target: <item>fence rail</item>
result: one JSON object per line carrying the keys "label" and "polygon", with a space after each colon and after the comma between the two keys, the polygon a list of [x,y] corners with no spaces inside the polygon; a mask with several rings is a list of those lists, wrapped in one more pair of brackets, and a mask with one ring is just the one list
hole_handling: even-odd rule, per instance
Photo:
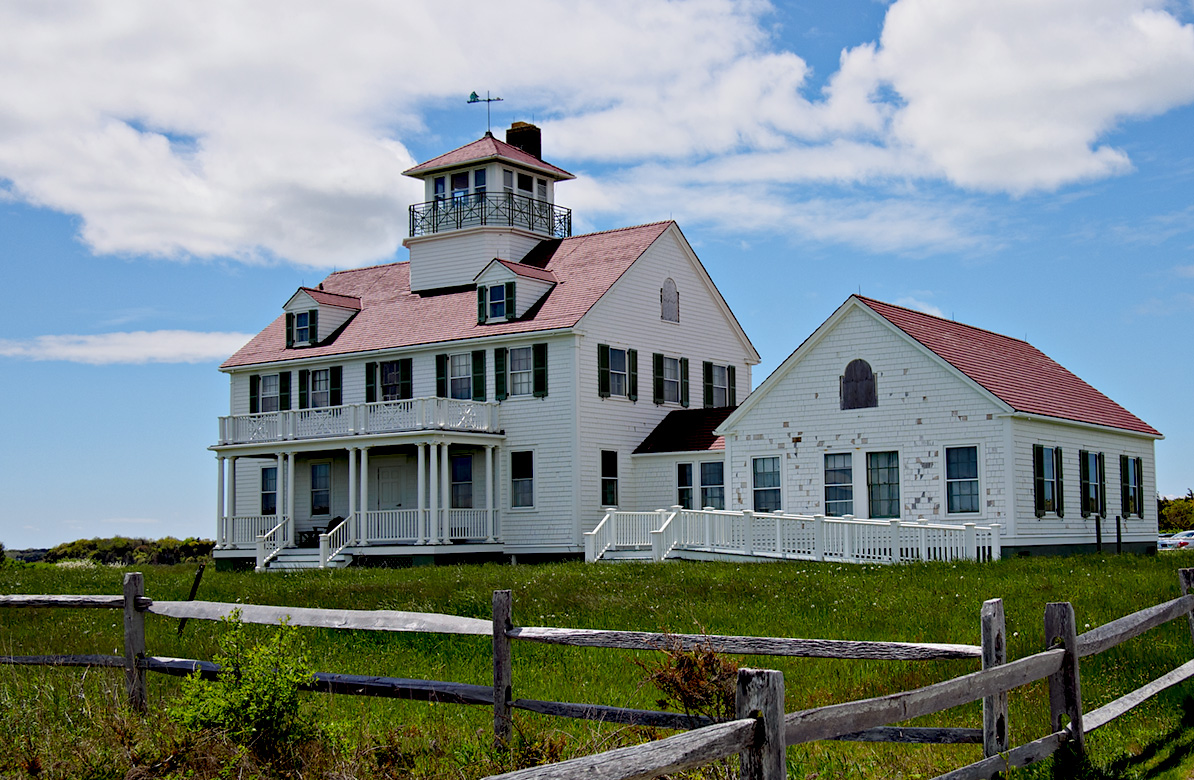
{"label": "fence rail", "polygon": [[[196,601],[154,601],[145,597],[141,574],[126,574],[123,596],[0,595],[0,607],[124,609],[125,656],[85,655],[2,656],[0,664],[124,668],[130,705],[144,711],[148,702],[145,672],[215,677],[220,667],[207,661],[149,656],[145,650],[144,615],[216,621],[238,611],[243,622],[343,629],[493,636],[494,686],[320,672],[304,688],[334,693],[493,706],[496,744],[505,747],[513,733],[510,712],[516,709],[569,718],[692,730],[666,739],[498,776],[502,778],[648,778],[741,754],[742,776],[767,780],[784,777],[784,747],[817,740],[924,742],[946,744],[983,743],[985,758],[941,776],[953,780],[989,777],[1045,759],[1065,745],[1082,754],[1085,734],[1102,727],[1162,691],[1194,677],[1194,661],[1190,661],[1139,688],[1088,713],[1083,713],[1078,659],[1105,651],[1185,615],[1194,638],[1194,568],[1178,571],[1182,596],[1114,620],[1078,636],[1070,603],[1049,603],[1045,613],[1046,651],[1008,662],[1003,657],[1006,636],[1001,600],[993,599],[983,604],[981,646],[762,637],[705,636],[543,627],[516,627],[512,624],[510,591],[494,592],[492,620],[400,611],[336,610]],[[982,670],[912,690],[783,714],[783,674],[766,670],[740,669],[737,705],[739,719],[721,723],[674,713],[586,704],[517,699],[512,696],[510,647],[513,641],[629,649],[706,648],[724,653],[869,659],[917,660],[982,657]],[[1067,727],[1017,747],[1007,745],[1007,693],[1042,678],[1049,680],[1051,724],[1069,723]],[[984,728],[920,728],[895,725],[982,699]]]}

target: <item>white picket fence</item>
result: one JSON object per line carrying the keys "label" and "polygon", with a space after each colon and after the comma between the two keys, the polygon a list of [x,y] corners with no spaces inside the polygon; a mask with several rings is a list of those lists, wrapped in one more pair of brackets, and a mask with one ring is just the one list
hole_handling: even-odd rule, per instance
{"label": "white picket fence", "polygon": [[615,552],[648,552],[654,562],[695,553],[851,563],[889,563],[964,560],[992,561],[1000,558],[1000,525],[930,523],[921,518],[915,521],[858,519],[850,516],[838,517],[705,509],[688,511],[678,506],[653,512],[625,512],[610,508],[594,530],[585,534],[586,561],[594,562]]}

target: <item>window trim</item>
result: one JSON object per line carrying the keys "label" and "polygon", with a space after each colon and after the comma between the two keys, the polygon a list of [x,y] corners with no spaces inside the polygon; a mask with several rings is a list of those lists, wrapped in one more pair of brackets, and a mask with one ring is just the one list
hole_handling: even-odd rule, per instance
{"label": "window trim", "polygon": [[[536,449],[531,449],[511,451],[508,457],[509,488],[510,492],[508,502],[510,510],[518,512],[529,511],[536,509],[535,472]],[[515,493],[514,484],[516,480],[514,466],[514,455],[524,453],[529,454],[531,463],[531,475],[528,480],[530,484],[531,503],[526,505],[514,505],[514,498]]]}
{"label": "window trim", "polygon": [[[783,505],[783,473],[782,458],[777,455],[751,457],[751,464],[752,509],[756,512],[771,513],[781,512]],[[775,509],[759,509],[759,497],[761,493],[769,494],[774,493],[777,500]],[[758,461],[771,460],[775,462],[776,468],[774,472],[760,472],[757,467]],[[775,473],[776,484],[762,486],[758,484],[760,473],[765,474]]]}
{"label": "window trim", "polygon": [[[984,515],[983,487],[984,478],[983,447],[978,443],[960,442],[943,445],[942,450],[942,478],[944,486],[943,504],[946,516],[978,518]],[[976,482],[977,509],[972,512],[954,512],[949,509],[949,487],[950,483],[948,454],[950,450],[972,448],[975,452],[975,464],[976,476],[972,479],[956,479],[951,482]]]}
{"label": "window trim", "polygon": [[[653,394],[653,402],[657,405],[677,404],[686,409],[689,405],[689,360],[685,357],[674,357],[660,353],[653,353],[652,358]],[[674,363],[676,377],[670,380],[667,376],[668,367]],[[669,398],[668,387],[674,385],[675,398]]]}
{"label": "window trim", "polygon": [[[724,460],[707,460],[699,462],[698,484],[701,509],[709,507],[720,512],[725,509],[725,498],[726,466]],[[705,465],[721,465],[721,483],[705,482]],[[707,490],[720,489],[720,507],[715,503],[707,501]]]}
{"label": "window trim", "polygon": [[[534,345],[524,345],[526,346],[509,347],[506,355],[507,364],[507,390],[509,398],[534,396]],[[516,370],[514,366],[514,352],[525,351],[528,361],[528,368]],[[516,392],[516,375],[521,375],[526,387],[524,392]]]}
{"label": "window trim", "polygon": [[[474,493],[475,481],[473,470],[474,452],[470,451],[462,453],[448,454],[449,489],[448,504],[448,509],[474,509]],[[455,467],[457,462],[468,462],[468,481],[456,481]],[[468,485],[468,505],[464,506],[457,503],[457,487]]]}
{"label": "window trim", "polygon": [[[902,477],[901,471],[903,460],[901,451],[897,448],[893,449],[874,450],[866,452],[865,475],[867,490],[867,519],[901,519],[903,510]],[[889,501],[892,499],[873,498],[874,486],[890,485],[894,483],[872,483],[871,476],[872,471],[871,460],[873,455],[895,454],[895,462],[896,514],[877,514],[874,510],[877,501]],[[882,466],[878,468],[891,468]]]}
{"label": "window trim", "polygon": [[[1081,516],[1085,518],[1094,515],[1100,518],[1107,518],[1105,456],[1102,451],[1079,449],[1080,510]],[[1091,474],[1092,464],[1095,472]],[[1091,495],[1092,489],[1096,494]]]}
{"label": "window trim", "polygon": [[[333,514],[334,478],[334,468],[332,459],[309,460],[309,500],[308,509],[311,518],[330,518]],[[328,473],[328,486],[326,490],[328,497],[327,502],[328,510],[327,514],[315,512],[315,467],[327,465]]]}
{"label": "window trim", "polygon": [[[695,500],[696,492],[694,463],[690,461],[676,462],[675,481],[676,488],[674,504],[688,510],[695,509]],[[682,470],[687,466],[687,485],[683,484],[681,478]],[[689,494],[686,502],[684,498],[684,490]]]}
{"label": "window trim", "polygon": [[[824,452],[822,460],[822,481],[824,500],[824,512],[827,517],[855,517],[855,474],[852,451],[847,452]],[[829,465],[827,460],[831,457],[843,457],[849,458],[849,482],[841,483],[830,483],[828,479]],[[851,511],[839,514],[830,511],[831,500],[828,492],[830,487],[840,488],[845,487],[849,489],[850,498],[848,499]],[[831,502],[838,504],[845,503],[843,499],[836,499]],[[841,471],[842,467],[835,467],[833,471]]]}
{"label": "window trim", "polygon": [[[617,451],[605,450],[600,450],[600,507],[617,507],[619,498],[619,459]],[[604,501],[607,497],[607,490],[612,486],[612,502]],[[610,461],[613,466],[613,476],[607,475],[607,466]]]}
{"label": "window trim", "polygon": [[[259,482],[260,490],[260,499],[259,504],[262,516],[278,516],[278,475],[279,469],[277,465],[262,465],[260,472]],[[266,490],[266,472],[273,471],[273,490]],[[266,511],[265,498],[268,494],[273,496],[273,511]]]}
{"label": "window trim", "polygon": [[[1064,518],[1064,455],[1062,446],[1034,443],[1032,456],[1033,498],[1035,516],[1039,519],[1051,513],[1059,518]],[[1054,505],[1051,509],[1045,506],[1046,498],[1044,488],[1047,483],[1053,483]],[[1050,478],[1044,476],[1045,454],[1047,450],[1050,454],[1050,459],[1054,475]]]}
{"label": "window trim", "polygon": [[[1120,454],[1121,514],[1125,519],[1135,516],[1143,520],[1144,514],[1144,480],[1143,457],[1125,454]],[[1132,497],[1136,506],[1134,511],[1129,504],[1130,493],[1136,493]],[[1133,480],[1127,479],[1127,475],[1130,471]]]}

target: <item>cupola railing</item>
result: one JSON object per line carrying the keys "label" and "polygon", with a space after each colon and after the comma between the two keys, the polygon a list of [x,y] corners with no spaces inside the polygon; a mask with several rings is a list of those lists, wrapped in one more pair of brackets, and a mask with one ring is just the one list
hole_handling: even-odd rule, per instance
{"label": "cupola railing", "polygon": [[410,206],[410,236],[415,237],[475,226],[504,226],[524,228],[550,237],[563,238],[571,236],[572,226],[571,210],[557,206],[549,202],[511,193],[472,193],[451,197],[446,197]]}

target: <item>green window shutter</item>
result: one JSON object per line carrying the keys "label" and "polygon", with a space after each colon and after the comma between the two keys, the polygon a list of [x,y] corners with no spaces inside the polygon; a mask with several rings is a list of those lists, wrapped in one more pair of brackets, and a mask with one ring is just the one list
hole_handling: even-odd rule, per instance
{"label": "green window shutter", "polygon": [[403,358],[398,361],[399,383],[399,397],[402,399],[408,399],[413,398],[412,358]]}
{"label": "green window shutter", "polygon": [[1105,461],[1105,456],[1103,452],[1099,452],[1097,456],[1097,463],[1099,483],[1098,505],[1097,510],[1100,517],[1107,517],[1106,494]]}
{"label": "green window shutter", "polygon": [[1044,516],[1045,494],[1043,453],[1044,449],[1042,445],[1033,445],[1034,500],[1036,517],[1040,518]]}
{"label": "green window shutter", "polygon": [[598,344],[598,391],[599,397],[606,398],[610,396],[610,349],[609,345],[603,344]]}
{"label": "green window shutter", "polygon": [[279,409],[285,411],[291,409],[291,373],[287,371],[279,373]]}
{"label": "green window shutter", "polygon": [[329,404],[332,406],[340,406],[342,403],[342,366],[332,366],[329,372]]}
{"label": "green window shutter", "polygon": [[1136,483],[1138,487],[1139,500],[1136,503],[1137,516],[1142,519],[1144,518],[1144,503],[1143,466],[1143,457],[1138,457],[1134,459],[1134,466],[1136,473]]}
{"label": "green window shutter", "polygon": [[487,300],[486,287],[482,286],[477,286],[477,318],[478,324],[486,323],[487,316]]}
{"label": "green window shutter", "polygon": [[319,340],[318,317],[318,310],[311,310],[309,313],[309,335],[311,345],[317,344]]}
{"label": "green window shutter", "polygon": [[448,354],[436,354],[436,396],[442,398],[448,398]]}
{"label": "green window shutter", "polygon": [[1062,448],[1058,447],[1054,449],[1055,461],[1055,469],[1057,490],[1056,503],[1056,512],[1059,517],[1064,517],[1064,505],[1063,498],[1064,494],[1063,467],[1064,462]]}
{"label": "green window shutter", "polygon": [[1128,471],[1130,464],[1127,456],[1120,454],[1120,465],[1121,509],[1122,516],[1126,518],[1132,513],[1130,508],[1131,506],[1129,494],[1129,482]]}
{"label": "green window shutter", "polygon": [[496,347],[494,353],[495,400],[502,401],[508,399],[507,382],[507,348],[503,347]]}
{"label": "green window shutter", "polygon": [[486,401],[486,354],[485,350],[476,350],[472,352],[472,387],[473,393],[472,397],[474,401]]}
{"label": "green window shutter", "polygon": [[736,369],[734,365],[727,365],[727,405],[733,407],[737,407],[736,386]]}
{"label": "green window shutter", "polygon": [[369,362],[365,364],[365,397],[366,403],[372,403],[377,401],[378,394],[377,391],[377,372],[378,364],[375,362]]}
{"label": "green window shutter", "polygon": [[630,401],[636,402],[638,398],[638,375],[637,350],[627,349],[627,356],[628,388],[628,397]]}
{"label": "green window shutter", "polygon": [[299,408],[304,409],[308,408],[309,378],[309,370],[304,369],[299,371]]}
{"label": "green window shutter", "polygon": [[255,414],[259,412],[260,375],[250,375],[249,380],[249,414]]}
{"label": "green window shutter", "polygon": [[713,405],[713,364],[707,360],[702,363],[703,385],[703,408],[711,408]]}
{"label": "green window shutter", "polygon": [[295,338],[295,323],[294,314],[287,312],[285,315],[286,341],[286,347],[290,348],[294,346]]}
{"label": "green window shutter", "polygon": [[548,345],[544,343],[532,345],[533,369],[533,396],[541,398],[548,395],[548,378],[547,357]]}
{"label": "green window shutter", "polygon": [[511,281],[505,283],[505,294],[507,318],[511,320],[516,319],[515,296],[515,282]]}
{"label": "green window shutter", "polygon": [[687,358],[680,358],[679,364],[680,372],[680,400],[682,407],[687,407],[690,405],[689,382],[689,362]]}
{"label": "green window shutter", "polygon": [[1090,480],[1088,452],[1080,449],[1079,454],[1080,503],[1080,513],[1083,518],[1090,516],[1092,509],[1092,501],[1090,495]]}
{"label": "green window shutter", "polygon": [[653,359],[652,363],[653,367],[653,402],[656,404],[662,404],[664,395],[663,384],[663,355],[659,353],[653,353]]}

